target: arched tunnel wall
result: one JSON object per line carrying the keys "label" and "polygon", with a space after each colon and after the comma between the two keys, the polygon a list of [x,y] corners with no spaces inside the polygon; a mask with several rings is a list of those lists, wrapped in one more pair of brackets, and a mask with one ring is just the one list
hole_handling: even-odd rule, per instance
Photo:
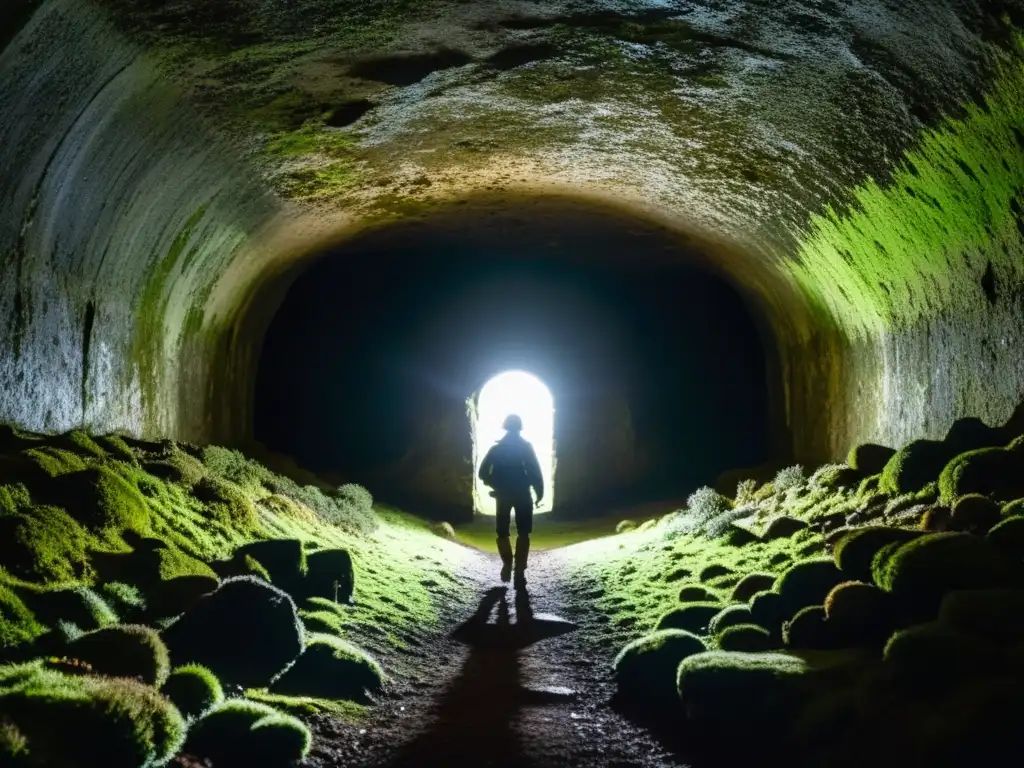
{"label": "arched tunnel wall", "polygon": [[[346,162],[362,169],[359,180],[325,187],[324,153],[340,152],[338,135],[317,116],[271,136],[289,183],[249,146],[268,141],[258,126],[242,133],[223,103],[209,108],[201,88],[233,85],[212,55],[184,66],[171,42],[131,31],[146,16],[116,16],[131,3],[46,0],[0,54],[0,402],[0,418],[34,429],[57,432],[75,426],[243,445],[251,436],[252,382],[263,332],[301,257],[368,224],[429,214],[456,201],[511,192],[534,198],[556,190],[599,204],[640,213],[702,246],[760,311],[777,351],[775,364],[793,456],[811,462],[839,456],[855,441],[901,442],[914,435],[939,435],[960,415],[978,415],[993,423],[1006,417],[1024,394],[1024,202],[1024,58],[1011,20],[1024,21],[1018,4],[919,2],[877,9],[877,25],[843,7],[841,25],[869,41],[856,49],[867,66],[841,90],[815,89],[805,50],[773,58],[794,69],[779,80],[792,103],[775,119],[781,93],[772,92],[760,135],[789,131],[789,153],[765,158],[730,121],[708,122],[723,133],[703,138],[704,154],[683,151],[697,127],[665,105],[650,120],[673,145],[614,144],[615,128],[573,154],[544,130],[541,111],[516,113],[538,129],[520,146],[497,126],[484,144],[465,145],[454,125],[442,131],[429,109],[451,108],[445,97],[413,102],[417,90],[392,83],[372,95],[390,132],[344,133]],[[672,84],[653,77],[631,91],[611,69],[604,81],[624,103]],[[452,141],[409,154],[409,136],[434,135],[425,126]],[[837,124],[868,136],[838,137],[853,149],[819,143]],[[750,147],[749,174],[728,163],[740,162],[722,147]],[[302,166],[307,137],[315,136],[316,174]],[[724,177],[703,167],[721,149]],[[882,85],[874,77],[893,56],[899,60]],[[763,44],[730,48],[764,58]],[[783,10],[751,3],[767,20]],[[848,103],[882,88],[878,102]],[[311,178],[315,185],[296,191],[295,180]],[[768,41],[772,25],[750,32]],[[489,3],[465,13],[494,13]],[[424,42],[400,38],[404,50]],[[701,26],[697,42],[714,36]],[[452,36],[464,30],[453,15]]]}

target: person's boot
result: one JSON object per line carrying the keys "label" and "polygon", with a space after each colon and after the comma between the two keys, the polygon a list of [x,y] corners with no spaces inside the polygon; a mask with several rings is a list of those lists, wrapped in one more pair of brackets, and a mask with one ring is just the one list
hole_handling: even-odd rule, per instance
{"label": "person's boot", "polygon": [[510,579],[513,566],[513,553],[509,537],[497,537],[497,544],[498,552],[502,560],[501,581],[507,583]]}
{"label": "person's boot", "polygon": [[526,582],[525,571],[527,567],[530,544],[530,540],[528,535],[521,535],[517,537],[514,561],[514,587],[518,589],[526,587]]}

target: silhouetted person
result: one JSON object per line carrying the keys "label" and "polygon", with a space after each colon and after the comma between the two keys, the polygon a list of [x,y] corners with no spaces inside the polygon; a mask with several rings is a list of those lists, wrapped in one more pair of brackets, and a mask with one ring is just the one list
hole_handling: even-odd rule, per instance
{"label": "silhouetted person", "polygon": [[[543,500],[544,489],[540,466],[532,445],[521,436],[522,420],[518,415],[509,414],[502,425],[507,434],[492,446],[482,461],[479,472],[480,480],[491,489],[496,502],[497,512],[496,517],[497,547],[503,563],[501,574],[502,581],[508,582],[514,565],[514,584],[517,589],[524,587],[533,518],[534,501],[531,495],[531,487],[536,494],[537,505]],[[514,558],[510,540],[510,518],[514,510],[517,534]]]}

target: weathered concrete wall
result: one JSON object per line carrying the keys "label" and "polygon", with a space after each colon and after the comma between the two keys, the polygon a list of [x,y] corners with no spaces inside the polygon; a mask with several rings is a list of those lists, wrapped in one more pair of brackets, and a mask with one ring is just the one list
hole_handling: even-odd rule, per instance
{"label": "weathered concrete wall", "polygon": [[[179,2],[157,29],[144,5],[123,0],[47,0],[0,57],[0,418],[51,432],[76,426],[242,443],[249,435],[252,378],[262,332],[298,259],[363,224],[428,215],[482,194],[540,199],[553,191],[640,215],[691,240],[749,297],[778,353],[773,361],[793,454],[806,462],[840,455],[856,440],[898,443],[915,434],[939,435],[956,417],[973,414],[999,422],[1024,395],[1024,244],[1024,58],[1009,21],[1024,22],[1021,5],[921,0],[905,3],[841,2],[826,13],[809,3],[747,2],[678,11],[653,3],[639,14],[590,3],[592,14],[572,15],[565,4],[425,3],[415,14],[374,17],[369,9],[327,15],[301,46],[302,15],[278,16],[274,2],[198,27],[202,9]],[[428,52],[442,43],[466,47],[465,66],[426,68],[417,81],[388,82],[380,56]],[[518,65],[491,57],[528,43],[548,53]],[[370,103],[366,116],[347,122],[335,108],[362,97]]]}

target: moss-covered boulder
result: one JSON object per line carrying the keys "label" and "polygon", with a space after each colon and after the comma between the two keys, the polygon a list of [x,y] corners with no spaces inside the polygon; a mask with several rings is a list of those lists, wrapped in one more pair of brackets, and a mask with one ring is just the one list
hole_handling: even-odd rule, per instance
{"label": "moss-covered boulder", "polygon": [[888,596],[873,584],[851,581],[836,586],[826,598],[824,606],[829,634],[837,647],[881,646],[892,632],[892,617]]}
{"label": "moss-covered boulder", "polygon": [[304,630],[292,600],[287,593],[254,577],[236,577],[224,581],[216,591],[204,597],[165,630],[164,638],[176,663],[198,663],[210,668],[221,680],[249,687],[264,687],[304,650]]}
{"label": "moss-covered boulder", "polygon": [[943,595],[958,590],[995,588],[1013,585],[1018,578],[1007,557],[992,542],[964,533],[948,532],[925,535],[897,547],[885,560],[875,559],[873,579],[875,584],[892,595],[905,615],[926,619],[934,618]]}
{"label": "moss-covered boulder", "polygon": [[631,532],[637,530],[637,524],[634,520],[624,519],[617,524],[615,530],[616,534],[622,534]]}
{"label": "moss-covered boulder", "polygon": [[786,538],[791,538],[804,529],[808,528],[808,524],[804,521],[790,516],[780,516],[771,520],[762,536],[762,540],[767,541],[773,541]]}
{"label": "moss-covered boulder", "polygon": [[773,638],[781,638],[781,629],[783,621],[787,618],[783,614],[783,602],[781,597],[778,593],[771,590],[767,590],[758,593],[751,598],[750,603],[752,620],[758,625],[768,630]]}
{"label": "moss-covered boulder", "polygon": [[[129,768],[163,765],[178,752],[185,734],[185,722],[175,707],[154,688],[130,679],[68,674],[44,667],[40,661],[26,664],[0,667],[0,722],[17,731],[34,766]],[[4,763],[4,755],[0,751],[0,763]]]}
{"label": "moss-covered boulder", "polygon": [[658,706],[676,700],[676,673],[681,661],[690,656],[707,650],[704,641],[692,633],[677,629],[664,629],[634,641],[623,648],[614,661],[615,678],[621,697],[634,704]]}
{"label": "moss-covered boulder", "polygon": [[697,634],[705,633],[711,620],[721,609],[721,603],[690,603],[668,611],[660,616],[656,624],[656,630],[669,629],[680,629]]}
{"label": "moss-covered boulder", "polygon": [[831,628],[826,622],[826,616],[824,606],[811,606],[802,609],[790,620],[783,624],[783,641],[788,648],[806,650],[824,650],[833,648],[836,644],[831,632]]}
{"label": "moss-covered boulder", "polygon": [[949,461],[956,455],[956,450],[942,441],[921,439],[913,441],[896,452],[884,467],[879,487],[882,492],[895,496],[912,493],[922,490],[928,484],[936,481]]}
{"label": "moss-covered boulder", "polygon": [[167,648],[155,630],[142,625],[117,625],[88,632],[69,643],[66,652],[68,657],[85,663],[96,673],[114,677],[132,678],[147,684],[159,687],[164,683],[170,670],[169,654]]}
{"label": "moss-covered boulder", "polygon": [[810,479],[810,483],[812,487],[829,490],[835,490],[841,488],[856,488],[864,478],[864,473],[847,465],[830,464],[822,467],[814,473]]}
{"label": "moss-covered boulder", "polygon": [[979,494],[1001,501],[1009,501],[1024,496],[1024,455],[1005,448],[993,447],[969,451],[953,458],[944,468],[939,479],[940,494],[944,502],[950,503],[962,496],[970,494]]}
{"label": "moss-covered boulder", "polygon": [[812,606],[821,606],[830,591],[838,584],[847,579],[845,575],[838,569],[831,558],[816,558],[795,563],[778,577],[774,589],[781,597],[780,608],[783,619],[791,619],[801,609]]}
{"label": "moss-covered boulder", "polygon": [[1010,557],[1018,561],[1024,559],[1024,514],[1005,519],[991,529],[985,538]]}
{"label": "moss-covered boulder", "polygon": [[297,539],[273,539],[250,543],[237,549],[233,555],[236,560],[251,557],[266,568],[274,585],[291,594],[301,594],[304,590],[304,580],[308,569],[307,556],[301,541]]}
{"label": "moss-covered boulder", "polygon": [[306,559],[307,569],[303,589],[305,595],[325,598],[340,603],[348,603],[351,599],[354,588],[354,572],[352,559],[348,551],[341,549],[324,549],[309,554]]}
{"label": "moss-covered boulder", "polygon": [[1024,498],[1019,498],[1012,501],[1004,503],[1001,508],[1001,515],[1005,517],[1024,516]]}
{"label": "moss-covered boulder", "polygon": [[[65,510],[54,506],[32,505],[26,494],[0,515],[0,564],[11,574],[21,579],[37,583],[75,580],[83,577],[89,570],[90,548],[96,546],[96,540]],[[0,495],[4,495],[9,487],[0,487]]]}
{"label": "moss-covered boulder", "polygon": [[171,670],[161,689],[161,693],[171,701],[183,715],[190,719],[196,719],[224,700],[224,695],[220,682],[210,669],[198,664],[187,664]]}
{"label": "moss-covered boulder", "polygon": [[1024,641],[1024,589],[993,589],[989,590],[964,590],[951,592],[944,596],[939,609],[938,620],[944,624],[1000,641],[1011,642]]}
{"label": "moss-covered boulder", "polygon": [[968,494],[957,499],[952,508],[949,526],[951,530],[967,532],[983,535],[1001,520],[1001,506],[987,497],[979,494]]}
{"label": "moss-covered boulder", "polygon": [[32,642],[44,631],[43,627],[16,593],[4,585],[0,583],[0,657],[5,652]]}
{"label": "moss-covered boulder", "polygon": [[907,542],[919,537],[921,533],[916,531],[878,526],[872,526],[852,530],[839,539],[834,548],[834,561],[847,580],[869,581],[872,574],[872,563],[879,550],[893,542]]}
{"label": "moss-covered boulder", "polygon": [[135,486],[106,466],[96,466],[61,476],[55,486],[57,497],[56,505],[64,508],[78,521],[90,530],[110,536],[117,536],[127,530],[146,536],[151,530],[152,512],[146,500]]}
{"label": "moss-covered boulder", "polygon": [[116,624],[119,619],[106,602],[93,590],[83,586],[72,586],[37,590],[22,591],[21,596],[25,603],[41,623],[51,627],[63,622],[72,624],[80,630],[88,631]]}
{"label": "moss-covered boulder", "polygon": [[771,589],[774,585],[777,575],[770,573],[751,573],[744,576],[734,588],[730,596],[731,601],[736,602],[749,602],[752,597],[759,592]]}
{"label": "moss-covered boulder", "polygon": [[967,679],[1001,672],[1004,662],[996,645],[981,636],[941,622],[932,622],[910,627],[894,634],[884,648],[883,658],[893,680],[899,685],[914,689],[931,691],[950,688]]}
{"label": "moss-covered boulder", "polygon": [[870,476],[880,474],[892,457],[896,454],[896,450],[889,447],[871,443],[865,443],[852,447],[847,456],[847,465],[861,474]]}
{"label": "moss-covered boulder", "polygon": [[207,515],[210,519],[239,530],[253,530],[258,524],[258,516],[253,502],[240,486],[223,479],[212,475],[205,475],[197,482],[192,490],[196,498],[204,504]]}
{"label": "moss-covered boulder", "polygon": [[749,606],[745,604],[735,604],[724,608],[716,614],[712,618],[708,624],[708,632],[713,635],[717,635],[729,627],[744,624],[755,623],[752,617],[751,611]]}
{"label": "moss-covered boulder", "polygon": [[748,528],[744,526],[734,523],[730,523],[726,532],[725,543],[734,547],[743,547],[760,541],[760,537]]}
{"label": "moss-covered boulder", "polygon": [[229,699],[212,708],[191,728],[185,750],[189,753],[210,760],[216,765],[236,766],[257,765],[273,768],[290,765],[306,756],[311,745],[311,733],[300,720],[262,703],[241,699]]}
{"label": "moss-covered boulder", "polygon": [[688,585],[681,588],[678,599],[680,603],[716,603],[720,602],[718,595],[702,585]]}
{"label": "moss-covered boulder", "polygon": [[728,627],[715,636],[715,645],[718,650],[728,651],[757,652],[769,651],[778,648],[778,644],[773,641],[771,634],[767,629],[755,624],[740,624]]}
{"label": "moss-covered boulder", "polygon": [[947,506],[940,504],[936,504],[930,506],[926,509],[919,522],[919,529],[926,532],[939,532],[950,530],[952,526],[952,510]]}
{"label": "moss-covered boulder", "polygon": [[716,563],[707,566],[702,570],[698,576],[698,580],[702,583],[707,583],[724,576],[731,575],[735,573],[733,569],[720,563]]}
{"label": "moss-covered boulder", "polygon": [[369,697],[382,691],[386,678],[382,669],[374,658],[358,647],[333,635],[315,634],[309,636],[305,650],[290,668],[273,683],[272,692],[291,695],[354,701],[364,703],[370,701]]}

